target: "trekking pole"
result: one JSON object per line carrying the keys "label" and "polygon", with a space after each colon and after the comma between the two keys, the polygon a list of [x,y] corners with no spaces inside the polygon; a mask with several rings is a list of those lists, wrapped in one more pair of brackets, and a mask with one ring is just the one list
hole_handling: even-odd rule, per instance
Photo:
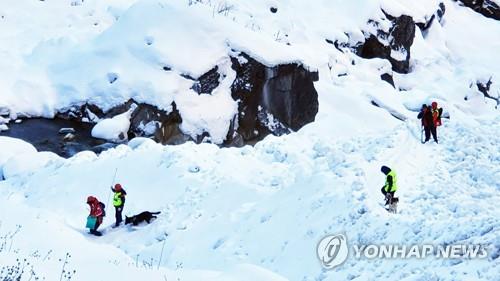
{"label": "trekking pole", "polygon": [[159,270],[162,260],[164,249],[168,234],[165,233],[165,239],[164,239],[160,255],[158,263],[157,270]]}
{"label": "trekking pole", "polygon": [[[111,185],[112,186],[115,181],[117,173],[117,169],[119,168],[116,168],[115,171],[113,179]],[[112,191],[110,190],[108,193],[108,197],[106,203],[107,204],[109,204],[109,202],[111,195]]]}

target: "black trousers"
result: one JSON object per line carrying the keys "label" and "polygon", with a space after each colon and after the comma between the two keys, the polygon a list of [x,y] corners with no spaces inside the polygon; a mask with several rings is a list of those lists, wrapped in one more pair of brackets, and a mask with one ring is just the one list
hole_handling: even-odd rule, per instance
{"label": "black trousers", "polygon": [[391,199],[394,198],[395,192],[389,192],[385,191],[385,189],[386,188],[382,187],[381,191],[384,196],[385,196],[386,200],[386,204],[389,203],[387,199],[387,195],[389,194],[391,195]]}
{"label": "black trousers", "polygon": [[115,225],[118,226],[122,221],[122,216],[123,206],[118,206],[120,207],[115,206],[115,219],[116,221]]}
{"label": "black trousers", "polygon": [[437,130],[435,126],[424,126],[425,136],[425,142],[429,141],[430,139],[431,133],[435,142],[438,142],[437,135]]}
{"label": "black trousers", "polygon": [[102,224],[103,218],[101,217],[97,217],[97,220],[95,225],[93,229],[90,229],[90,232],[91,234],[100,235],[100,233],[101,232],[97,231],[98,227]]}

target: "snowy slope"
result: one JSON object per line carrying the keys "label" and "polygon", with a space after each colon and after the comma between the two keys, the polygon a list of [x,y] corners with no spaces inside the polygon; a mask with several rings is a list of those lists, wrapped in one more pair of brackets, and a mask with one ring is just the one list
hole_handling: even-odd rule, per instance
{"label": "snowy slope", "polygon": [[[459,241],[484,244],[498,256],[500,230],[497,219],[498,183],[500,155],[495,138],[500,130],[497,119],[478,128],[468,128],[452,121],[442,129],[442,144],[422,146],[417,138],[416,123],[401,124],[391,136],[370,136],[333,142],[328,139],[312,139],[306,135],[299,134],[282,139],[270,138],[252,148],[219,150],[216,146],[188,144],[174,147],[165,147],[147,141],[133,149],[123,146],[107,151],[97,158],[87,153],[51,164],[27,177],[12,177],[1,183],[2,197],[21,205],[45,211],[37,216],[28,214],[25,221],[16,223],[31,225],[30,220],[43,219],[39,227],[49,234],[54,231],[52,224],[81,240],[104,247],[95,251],[107,257],[108,248],[119,249],[133,259],[158,262],[164,239],[165,245],[162,265],[168,268],[201,269],[226,271],[241,263],[251,263],[275,272],[291,280],[341,279],[370,280],[393,277],[402,280],[433,280],[437,275],[442,280],[493,280],[498,276],[499,259],[467,261],[456,263],[430,259],[418,261],[349,262],[337,270],[329,273],[322,272],[314,251],[317,241],[325,234],[345,231],[353,241],[378,243],[403,242],[413,243],[432,242],[445,245]],[[127,189],[129,199],[125,211],[129,215],[146,210],[163,212],[160,218],[152,225],[125,228],[113,231],[100,238],[88,237],[81,228],[86,212],[84,199],[89,193],[105,199],[108,194],[107,185],[115,167],[118,168],[118,179]],[[380,206],[383,177],[378,170],[382,163],[397,168],[400,180],[400,215],[390,215]],[[74,259],[88,259],[86,252],[76,249],[71,252]],[[134,268],[133,261],[119,263]],[[16,247],[30,247],[19,240]],[[113,223],[109,217],[105,225]],[[1,205],[7,211],[9,205]],[[41,247],[37,242],[32,247]]]}
{"label": "snowy slope", "polygon": [[[408,14],[421,23],[435,13],[440,1],[381,0],[367,1],[316,0],[194,1],[130,0],[96,1],[24,1],[3,0],[0,6],[0,104],[15,113],[51,117],[60,109],[89,100],[106,110],[131,98],[169,110],[174,100],[183,116],[182,130],[191,135],[207,129],[216,141],[225,137],[229,121],[237,109],[229,90],[234,74],[228,62],[233,49],[251,54],[267,65],[295,61],[319,72],[320,80],[314,84],[319,94],[319,111],[315,121],[294,134],[279,138],[270,136],[253,147],[221,149],[212,144],[163,146],[141,138],[98,155],[86,151],[68,159],[33,151],[31,146],[0,138],[0,170],[7,179],[0,182],[0,237],[5,236],[6,248],[0,243],[0,266],[12,265],[27,256],[38,275],[50,280],[58,279],[66,252],[71,254],[67,268],[77,270],[71,280],[91,280],[118,277],[122,280],[328,280],[498,280],[500,264],[500,212],[497,207],[500,185],[500,121],[496,102],[480,93],[476,84],[493,80],[490,95],[499,96],[500,23],[446,0],[446,16],[423,33],[418,28],[412,49],[410,74],[392,74],[390,62],[380,59],[363,59],[350,52],[342,53],[324,39],[344,41],[361,39],[370,19],[381,19],[381,8],[393,15]],[[486,245],[492,254],[486,260],[351,260],[333,271],[323,271],[316,257],[316,244],[325,234],[345,232],[354,243],[476,243]],[[100,238],[89,237],[82,227],[88,211],[84,200],[91,193],[110,205],[109,188],[115,168],[128,194],[125,212],[128,216],[145,210],[163,212],[153,225],[113,229]],[[436,99],[450,116],[439,131],[440,144],[420,145],[420,125],[415,119],[416,109]],[[390,215],[380,206],[383,177],[378,168],[384,164],[394,168],[399,174],[400,214]],[[181,75],[199,76],[217,64],[227,75],[213,95],[199,95],[190,89],[193,82]],[[380,79],[381,74],[389,72],[394,76],[395,88]],[[114,218],[110,207],[103,227],[108,230]],[[105,138],[115,138],[121,131],[101,130]],[[13,147],[28,151],[18,156]],[[23,227],[13,236],[17,223]]]}

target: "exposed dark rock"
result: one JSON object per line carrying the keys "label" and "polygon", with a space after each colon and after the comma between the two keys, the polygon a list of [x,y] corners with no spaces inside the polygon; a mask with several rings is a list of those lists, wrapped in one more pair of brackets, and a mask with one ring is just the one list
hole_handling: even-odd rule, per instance
{"label": "exposed dark rock", "polygon": [[281,123],[295,131],[307,124],[314,121],[318,108],[318,96],[314,86],[313,82],[320,80],[317,72],[312,73],[297,64],[288,64],[286,65],[280,65],[276,67],[266,69],[266,83],[264,84],[263,95],[261,102],[263,109],[274,116]]}
{"label": "exposed dark rock", "polygon": [[130,110],[133,105],[137,106],[137,103],[133,100],[131,99],[129,100],[123,104],[116,106],[105,112],[103,118],[111,118],[117,115],[122,114]]}
{"label": "exposed dark rock", "polygon": [[393,77],[392,75],[388,73],[385,73],[381,75],[381,79],[384,81],[388,82],[390,84],[395,88],[395,86],[394,82]]}
{"label": "exposed dark rock", "polygon": [[[372,20],[368,23],[373,25],[378,29],[377,34],[365,33],[366,38],[364,42],[360,42],[354,46],[350,46],[345,43],[340,43],[336,42],[336,47],[341,50],[343,48],[350,48],[360,56],[367,59],[376,58],[386,59],[390,61],[393,70],[399,73],[408,73],[409,71],[410,49],[414,39],[415,33],[415,23],[412,17],[405,15],[398,17],[394,17],[384,12],[386,18],[392,22],[392,26],[389,30],[389,32],[385,32],[380,28],[378,23]],[[400,57],[393,57],[397,53]],[[400,59],[404,56],[403,60]]]}
{"label": "exposed dark rock", "polygon": [[478,89],[485,97],[496,101],[497,102],[497,106],[500,105],[500,97],[494,97],[489,94],[490,88],[492,84],[493,83],[491,78],[485,83],[479,81],[478,80],[476,84]]}
{"label": "exposed dark rock", "polygon": [[236,132],[246,141],[258,140],[270,133],[280,135],[284,131],[297,130],[306,124],[313,121],[318,110],[318,96],[313,83],[319,79],[317,72],[309,72],[300,65],[296,64],[291,64],[268,67],[260,63],[246,54],[242,53],[239,58],[232,57],[232,67],[238,75],[232,85],[232,97],[239,102],[238,126]]}
{"label": "exposed dark rock", "polygon": [[489,96],[489,93],[488,93],[492,84],[491,77],[485,84],[481,82],[478,81],[476,85],[477,85],[479,91],[485,95],[485,96]]}
{"label": "exposed dark rock", "polygon": [[233,100],[238,101],[239,112],[238,117],[238,127],[237,131],[246,141],[258,138],[262,138],[261,133],[268,131],[258,121],[257,117],[258,109],[265,79],[265,66],[245,54],[240,55],[244,60],[239,60],[234,57],[231,58],[232,62],[232,68],[236,71],[237,76],[231,87]]}
{"label": "exposed dark rock", "polygon": [[199,77],[196,81],[192,87],[193,90],[199,94],[211,94],[211,92],[219,86],[219,80],[221,76],[219,72],[218,71],[218,67],[216,66],[208,72]]}
{"label": "exposed dark rock", "polygon": [[[90,117],[85,113],[91,109],[100,119],[107,118],[111,118],[117,115],[122,114],[134,108],[132,112],[130,121],[131,123],[127,136],[123,135],[119,136],[120,140],[130,139],[137,137],[151,137],[156,141],[163,144],[179,144],[191,139],[182,133],[178,126],[182,123],[182,119],[176,107],[176,103],[172,103],[172,110],[170,113],[159,109],[155,106],[143,103],[138,103],[131,99],[120,105],[116,106],[104,113],[104,112],[94,105],[88,104],[78,107],[73,107],[57,115],[58,118],[69,120],[76,122],[85,122]],[[93,123],[98,120],[89,120]]]}
{"label": "exposed dark rock", "polygon": [[439,4],[439,8],[437,12],[439,22],[441,22],[444,16],[446,11],[446,7],[444,3],[442,2]]}
{"label": "exposed dark rock", "polygon": [[179,128],[180,124],[182,123],[182,119],[176,107],[176,103],[172,103],[172,111],[169,113],[165,111],[161,110],[154,106],[146,104],[139,104],[132,114],[130,131],[134,133],[135,136],[152,137],[156,141],[163,144],[179,144],[191,139],[184,135]]}
{"label": "exposed dark rock", "polygon": [[182,122],[182,119],[178,111],[175,103],[172,103],[172,110],[169,112],[160,109],[155,106],[143,103],[137,103],[133,100],[129,100],[129,101],[110,110],[106,114],[106,119],[128,111],[134,106],[135,108],[131,114],[130,127],[128,134],[128,139],[131,139],[135,137],[151,137],[156,141],[163,144],[181,144],[191,139],[182,133],[179,127]]}
{"label": "exposed dark rock", "polygon": [[370,59],[375,58],[383,58],[387,59],[389,58],[391,53],[391,49],[390,46],[382,44],[377,37],[373,35],[370,35],[370,37],[366,39],[365,43],[362,45],[358,54],[360,56],[364,58]]}
{"label": "exposed dark rock", "polygon": [[275,7],[271,7],[270,10],[272,13],[277,13],[278,9]]}
{"label": "exposed dark rock", "polygon": [[188,74],[182,73],[179,75],[184,78],[190,80],[195,81],[197,80]]}
{"label": "exposed dark rock", "polygon": [[485,16],[486,17],[491,18],[496,20],[500,20],[500,7],[494,2],[490,0],[457,0],[460,1],[464,5]]}
{"label": "exposed dark rock", "polygon": [[405,15],[398,17],[393,17],[386,13],[386,17],[393,22],[393,27],[390,29],[389,36],[392,37],[391,42],[391,47],[401,48],[403,47],[408,50],[409,50],[412,44],[413,44],[413,40],[415,36],[415,23],[412,17]]}
{"label": "exposed dark rock", "polygon": [[237,133],[229,140],[231,141],[226,141],[226,142],[224,145],[224,146],[229,147],[241,147],[245,146],[245,141],[241,135]]}
{"label": "exposed dark rock", "polygon": [[444,3],[440,3],[439,6],[438,10],[428,19],[424,22],[419,22],[415,24],[419,27],[419,29],[422,31],[426,31],[431,27],[437,17],[438,22],[441,22],[446,10]]}
{"label": "exposed dark rock", "polygon": [[59,118],[67,120],[78,120],[84,122],[95,122],[97,118],[103,118],[105,114],[100,108],[95,105],[86,103],[80,106],[74,106],[64,109],[60,111],[56,114],[56,118]]}
{"label": "exposed dark rock", "polygon": [[436,17],[437,16],[433,14],[430,19],[425,22],[419,22],[415,24],[419,27],[419,28],[421,31],[425,31],[429,29],[432,25]]}
{"label": "exposed dark rock", "polygon": [[230,125],[226,139],[223,145],[225,147],[241,147],[245,145],[245,142],[242,136],[235,130],[237,122],[238,122],[238,115],[237,115],[233,117],[233,120],[231,120]]}

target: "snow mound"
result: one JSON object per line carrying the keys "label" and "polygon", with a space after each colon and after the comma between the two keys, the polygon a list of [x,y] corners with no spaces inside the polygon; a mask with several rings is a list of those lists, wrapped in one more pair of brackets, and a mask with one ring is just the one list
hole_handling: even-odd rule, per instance
{"label": "snow mound", "polygon": [[0,179],[4,178],[3,177],[3,167],[8,160],[12,157],[24,153],[35,153],[37,152],[36,148],[32,145],[24,141],[14,138],[0,136]]}
{"label": "snow mound", "polygon": [[33,173],[39,169],[47,166],[53,163],[63,163],[65,160],[54,153],[50,152],[42,152],[31,151],[18,154],[8,159],[3,166],[3,175],[6,180],[12,177],[24,175],[25,176],[29,176],[29,173]]}

